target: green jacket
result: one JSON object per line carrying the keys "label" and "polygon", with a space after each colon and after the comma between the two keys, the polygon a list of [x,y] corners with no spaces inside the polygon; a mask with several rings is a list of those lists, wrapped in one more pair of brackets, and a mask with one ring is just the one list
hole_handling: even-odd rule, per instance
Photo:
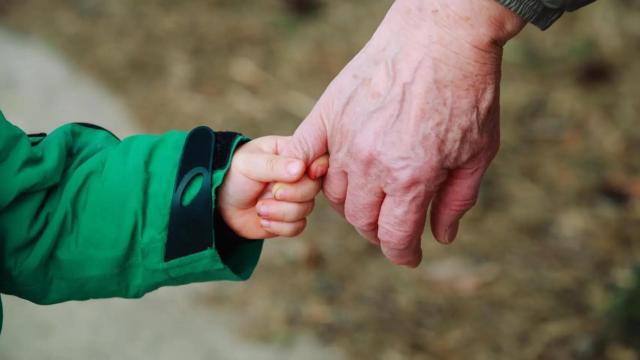
{"label": "green jacket", "polygon": [[[257,264],[263,242],[241,239],[227,227],[214,209],[216,191],[229,167],[231,154],[245,138],[235,133],[215,133],[215,146],[211,148],[214,169],[207,196],[214,216],[207,215],[212,231],[205,242],[195,247],[182,230],[189,230],[189,215],[169,226],[176,216],[173,207],[175,201],[185,202],[174,194],[181,179],[177,178],[179,170],[185,163],[182,154],[190,135],[183,132],[171,132],[161,135],[132,136],[121,141],[108,131],[88,124],[67,124],[48,134],[28,135],[7,121],[0,111],[0,292],[17,296],[39,304],[51,304],[71,300],[116,297],[136,298],[160,287],[215,280],[246,280]],[[169,255],[168,246],[170,240],[178,250]],[[172,240],[169,235],[171,225],[178,230]],[[2,320],[2,311],[0,306],[0,327]]]}

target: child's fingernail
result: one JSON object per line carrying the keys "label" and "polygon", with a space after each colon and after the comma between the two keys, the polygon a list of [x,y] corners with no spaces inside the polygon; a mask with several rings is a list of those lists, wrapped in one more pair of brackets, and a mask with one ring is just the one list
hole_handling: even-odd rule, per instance
{"label": "child's fingernail", "polygon": [[272,195],[274,199],[279,200],[281,195],[283,194],[282,191],[282,186],[278,184],[276,184],[275,186],[274,184],[272,191]]}
{"label": "child's fingernail", "polygon": [[299,161],[291,161],[287,166],[287,171],[288,171],[290,175],[295,176],[299,175],[304,169],[303,168],[303,164]]}
{"label": "child's fingernail", "polygon": [[268,229],[270,227],[271,223],[270,221],[265,219],[261,219],[260,222],[261,226],[266,229]]}

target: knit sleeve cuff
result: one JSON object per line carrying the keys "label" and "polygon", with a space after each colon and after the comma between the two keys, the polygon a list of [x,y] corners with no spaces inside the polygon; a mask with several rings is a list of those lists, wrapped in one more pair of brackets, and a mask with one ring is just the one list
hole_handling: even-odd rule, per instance
{"label": "knit sleeve cuff", "polygon": [[564,9],[556,9],[545,6],[542,1],[538,0],[496,0],[501,4],[523,18],[524,20],[533,24],[542,30],[544,30],[551,26],[557,19],[561,17],[564,12]]}

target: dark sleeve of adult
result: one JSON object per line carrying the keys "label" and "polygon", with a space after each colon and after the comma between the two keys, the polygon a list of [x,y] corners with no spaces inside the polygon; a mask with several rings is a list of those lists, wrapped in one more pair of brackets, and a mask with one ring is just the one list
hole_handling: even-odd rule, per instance
{"label": "dark sleeve of adult", "polygon": [[497,0],[499,3],[508,8],[520,16],[525,20],[544,30],[553,24],[566,11],[573,11],[578,9],[595,1],[596,0]]}

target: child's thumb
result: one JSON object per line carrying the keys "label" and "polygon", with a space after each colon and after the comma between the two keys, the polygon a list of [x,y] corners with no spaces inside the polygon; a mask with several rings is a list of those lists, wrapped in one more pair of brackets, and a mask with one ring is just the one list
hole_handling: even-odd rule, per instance
{"label": "child's thumb", "polygon": [[246,176],[254,181],[263,182],[297,182],[304,175],[306,166],[301,160],[270,154],[252,153],[243,161],[238,162],[239,170]]}

